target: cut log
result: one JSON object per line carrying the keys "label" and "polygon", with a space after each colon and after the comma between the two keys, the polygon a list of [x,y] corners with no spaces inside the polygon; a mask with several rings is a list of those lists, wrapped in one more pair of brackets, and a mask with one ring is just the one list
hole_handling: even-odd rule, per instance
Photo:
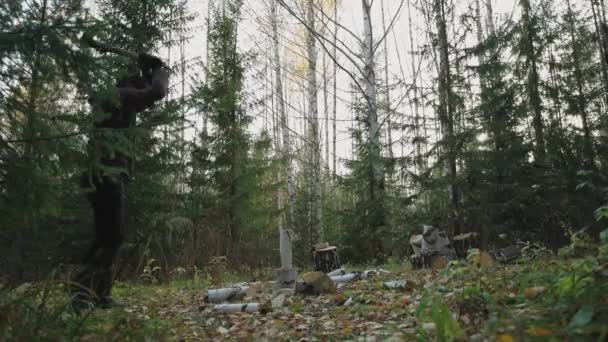
{"label": "cut log", "polygon": [[337,248],[334,246],[329,246],[327,243],[316,245],[313,251],[313,256],[314,270],[326,273],[333,271],[340,268],[339,258]]}
{"label": "cut log", "polygon": [[342,268],[338,268],[340,269],[337,269],[327,273],[327,275],[331,277],[336,276],[344,275],[348,273]]}
{"label": "cut log", "polygon": [[374,277],[384,275],[388,275],[392,273],[388,271],[381,269],[374,269],[370,270],[367,270],[362,272],[361,275],[361,279],[366,279]]}
{"label": "cut log", "polygon": [[246,296],[250,286],[234,286],[232,287],[216,289],[212,289],[208,290],[205,296],[205,302],[210,303],[220,303],[238,299],[240,299]]}
{"label": "cut log", "polygon": [[384,282],[382,286],[386,289],[402,290],[406,290],[408,288],[407,283],[406,281],[400,280],[396,280],[394,281]]}
{"label": "cut log", "polygon": [[335,283],[345,283],[361,279],[361,273],[351,273],[343,275],[329,277]]}
{"label": "cut log", "polygon": [[259,307],[260,307],[259,303],[247,303],[243,304],[219,304],[214,306],[213,310],[219,312],[226,313],[245,312],[252,313],[258,311]]}

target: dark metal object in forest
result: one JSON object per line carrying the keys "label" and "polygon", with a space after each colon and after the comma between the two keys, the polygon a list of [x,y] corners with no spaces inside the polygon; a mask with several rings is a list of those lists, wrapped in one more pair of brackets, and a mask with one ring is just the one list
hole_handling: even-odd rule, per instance
{"label": "dark metal object in forest", "polygon": [[337,249],[335,246],[330,246],[326,243],[316,244],[313,250],[313,255],[314,271],[318,271],[328,273],[332,271],[340,268],[340,264]]}
{"label": "dark metal object in forest", "polygon": [[519,247],[514,245],[490,251],[489,254],[496,260],[500,262],[505,263],[513,261],[521,257],[522,253]]}

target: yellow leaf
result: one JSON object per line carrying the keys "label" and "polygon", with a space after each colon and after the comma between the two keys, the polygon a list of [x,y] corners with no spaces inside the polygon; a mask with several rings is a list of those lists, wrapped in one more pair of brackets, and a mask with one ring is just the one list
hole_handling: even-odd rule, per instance
{"label": "yellow leaf", "polygon": [[536,298],[539,294],[545,291],[545,288],[541,286],[534,286],[536,287],[525,288],[523,292],[525,297],[528,299],[532,299]]}
{"label": "yellow leaf", "polygon": [[502,335],[498,335],[497,340],[497,342],[514,342],[514,338],[510,335],[504,334],[500,334]]}
{"label": "yellow leaf", "polygon": [[551,336],[553,335],[552,331],[549,330],[541,327],[532,327],[527,330],[528,334],[532,335],[533,336],[538,336],[542,337]]}

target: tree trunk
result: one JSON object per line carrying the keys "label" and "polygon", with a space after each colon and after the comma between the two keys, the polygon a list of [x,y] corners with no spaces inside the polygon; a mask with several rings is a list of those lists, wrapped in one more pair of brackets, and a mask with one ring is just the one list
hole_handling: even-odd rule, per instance
{"label": "tree trunk", "polygon": [[283,269],[292,269],[291,240],[291,236],[290,232],[294,232],[293,220],[295,204],[295,188],[291,155],[291,142],[289,132],[288,121],[283,92],[283,84],[280,54],[279,55],[278,18],[276,0],[271,0],[271,17],[274,65],[275,71],[275,93],[280,117],[280,121],[282,136],[282,149],[283,171],[286,183],[287,203],[282,202],[283,207],[280,208],[283,212],[282,224],[280,228],[280,238],[281,264]]}
{"label": "tree trunk", "polygon": [[[337,139],[336,123],[337,115],[337,68],[338,70],[337,61],[337,39],[338,29],[337,0],[334,0],[334,20],[336,24],[334,26],[334,32],[333,53],[335,60],[333,68],[333,107],[332,138],[332,148],[333,152],[332,161],[333,167],[332,165],[334,181],[337,173],[337,166],[336,162],[337,156],[337,149],[336,151]],[[339,201],[333,201],[336,203]]]}
{"label": "tree trunk", "polygon": [[439,73],[438,88],[439,104],[437,108],[438,117],[441,124],[442,137],[444,141],[445,150],[444,169],[449,182],[448,190],[450,202],[450,211],[449,215],[450,223],[450,231],[452,235],[456,235],[460,234],[459,210],[459,191],[456,182],[457,165],[456,158],[456,149],[454,135],[454,112],[452,96],[452,90],[446,22],[444,10],[444,0],[434,0],[434,8],[436,24],[438,32],[439,56]]}
{"label": "tree trunk", "polygon": [[315,36],[315,23],[314,0],[308,0],[308,31],[306,36],[307,52],[309,65],[307,78],[308,82],[307,88],[308,88],[309,119],[310,123],[309,128],[308,135],[310,147],[310,160],[312,169],[311,190],[311,231],[310,237],[311,247],[318,242],[322,235],[321,218],[321,208],[320,159],[319,130],[317,92],[317,56]]}
{"label": "tree trunk", "polygon": [[[390,98],[389,80],[388,67],[389,69],[388,58],[388,53],[387,40],[385,37],[384,42],[384,47],[385,53],[384,57],[385,67],[385,80],[384,78],[385,91],[386,121],[387,128],[386,129],[388,149],[388,155],[391,160],[394,159],[392,136],[392,127],[391,116],[392,114]],[[382,23],[383,33],[387,32],[386,31],[385,15],[384,0],[382,0],[381,5]]]}
{"label": "tree trunk", "polygon": [[493,15],[492,0],[486,0],[485,6],[486,4],[487,20],[487,26],[491,35],[495,35],[496,32],[494,22]]}
{"label": "tree trunk", "polygon": [[408,0],[407,4],[408,8],[408,20],[409,34],[411,57],[411,66],[414,78],[414,85],[413,89],[414,95],[413,103],[414,111],[415,128],[415,132],[416,168],[420,174],[424,168],[423,160],[422,156],[422,152],[420,128],[420,115],[418,87],[417,85],[418,77],[416,69],[415,46],[414,48],[413,29],[411,11],[411,7],[410,0]]}

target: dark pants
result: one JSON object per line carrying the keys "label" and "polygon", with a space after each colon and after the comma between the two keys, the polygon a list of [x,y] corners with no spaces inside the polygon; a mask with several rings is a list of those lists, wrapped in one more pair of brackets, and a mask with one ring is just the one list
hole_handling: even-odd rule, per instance
{"label": "dark pants", "polygon": [[112,267],[124,236],[125,194],[125,176],[104,176],[102,177],[95,177],[94,182],[86,179],[84,183],[94,190],[86,196],[92,205],[94,215],[95,233],[93,242],[83,260],[83,269],[73,280],[72,292],[82,299],[97,301],[110,296],[113,279],[113,272]]}

